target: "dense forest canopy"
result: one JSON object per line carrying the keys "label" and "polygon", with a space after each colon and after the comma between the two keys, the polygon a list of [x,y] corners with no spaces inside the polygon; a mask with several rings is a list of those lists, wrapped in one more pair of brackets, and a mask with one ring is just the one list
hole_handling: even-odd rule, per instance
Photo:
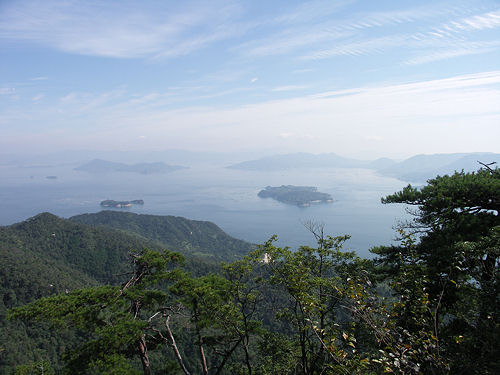
{"label": "dense forest canopy", "polygon": [[[227,257],[221,268],[201,265],[206,258],[190,264],[190,246],[180,246],[175,253],[161,249],[162,230],[159,218],[142,218],[157,229],[151,231],[140,223],[140,215],[126,217],[113,213],[116,231],[101,228],[96,217],[83,216],[71,222],[74,238],[63,230],[64,220],[47,215],[32,220],[52,222],[51,230],[32,229],[29,222],[1,229],[2,250],[10,253],[14,266],[26,254],[35,254],[35,244],[49,244],[61,237],[66,239],[49,253],[38,253],[26,267],[39,267],[40,283],[47,283],[45,274],[61,257],[66,261],[58,269],[62,275],[73,267],[81,272],[68,290],[42,291],[35,295],[14,299],[7,288],[3,292],[3,318],[8,307],[10,322],[3,325],[4,332],[19,332],[21,323],[27,335],[36,334],[34,345],[42,348],[58,342],[53,354],[39,349],[30,356],[1,352],[2,372],[8,374],[70,373],[75,374],[372,374],[497,374],[500,370],[499,270],[500,242],[500,173],[498,169],[485,168],[473,173],[460,172],[433,178],[422,188],[408,187],[383,199],[383,203],[402,203],[415,206],[415,220],[400,227],[400,245],[374,247],[375,260],[362,259],[342,248],[348,236],[329,237],[321,224],[310,221],[306,225],[318,242],[316,247],[303,246],[295,250],[275,245],[275,237],[240,257]],[[102,231],[137,242],[134,250],[119,251],[96,242],[92,252],[86,252],[82,260],[70,250],[83,245],[77,238],[93,244]],[[94,270],[82,262],[85,257],[92,263],[95,256],[105,260],[111,256],[119,266],[120,274],[103,279],[112,269]],[[67,339],[67,345],[60,344],[60,337]],[[24,228],[23,238],[15,229]],[[205,246],[200,233],[199,248]],[[92,221],[92,227],[78,222]],[[111,261],[94,263],[114,265]],[[223,250],[221,256],[231,255]]]}

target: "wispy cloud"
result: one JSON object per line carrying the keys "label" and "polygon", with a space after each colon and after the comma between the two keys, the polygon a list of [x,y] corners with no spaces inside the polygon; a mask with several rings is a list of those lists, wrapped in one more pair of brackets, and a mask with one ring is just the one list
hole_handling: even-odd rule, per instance
{"label": "wispy cloud", "polygon": [[293,91],[306,89],[310,87],[309,85],[289,85],[285,86],[281,86],[273,88],[271,91],[278,92],[280,92]]}
{"label": "wispy cloud", "polygon": [[438,51],[428,51],[405,61],[404,63],[408,65],[416,65],[438,61],[457,57],[480,54],[494,51],[500,48],[500,41],[494,41],[492,42],[464,42],[453,45],[453,43],[445,48]]}
{"label": "wispy cloud", "polygon": [[0,87],[0,95],[10,95],[15,93],[15,88],[7,87]]}
{"label": "wispy cloud", "polygon": [[[301,52],[303,57],[315,59],[343,55],[358,55],[380,50],[381,44],[392,46],[395,40],[402,39],[392,31],[389,35],[376,39],[364,33],[370,29],[398,25],[404,25],[421,20],[432,19],[443,12],[442,8],[428,7],[418,7],[404,10],[364,13],[359,13],[347,19],[325,18],[325,14],[331,14],[341,6],[345,6],[350,2],[330,3],[332,7],[329,12],[323,9],[325,2],[320,2],[317,7],[312,7],[310,11],[301,16],[301,12],[286,14],[282,17],[278,17],[275,21],[293,19],[297,22],[292,26],[285,23],[285,27],[279,22],[273,25],[276,29],[269,36],[240,44],[235,50],[246,56],[261,56],[280,55],[299,50],[304,50],[309,52]],[[379,44],[371,49],[370,44]],[[304,20],[313,21],[305,24]],[[307,2],[304,7],[310,6]]]}
{"label": "wispy cloud", "polygon": [[303,69],[297,69],[292,71],[292,73],[296,74],[300,74],[312,72],[315,70],[311,68],[305,68]]}
{"label": "wispy cloud", "polygon": [[235,34],[237,27],[232,24],[231,17],[236,17],[239,11],[238,6],[224,1],[213,3],[167,3],[155,9],[147,4],[126,2],[126,4],[107,2],[79,1],[64,2],[48,0],[43,2],[33,1],[26,1],[21,4],[15,2],[4,5],[0,17],[0,38],[5,40],[22,41],[44,45],[71,53],[121,58],[149,57],[154,56],[169,57],[182,55]]}
{"label": "wispy cloud", "polygon": [[451,21],[432,27],[427,31],[414,34],[408,42],[408,44],[412,49],[414,56],[405,60],[403,64],[412,65],[416,65],[464,56],[482,54],[494,51],[500,49],[500,39],[497,34],[478,35],[479,32],[493,29],[500,28],[500,10],[494,10],[496,11],[484,12],[477,15],[458,19]]}
{"label": "wispy cloud", "polygon": [[[337,56],[360,56],[380,53],[395,49],[400,49],[406,54],[413,54],[414,56],[401,62],[407,65],[415,65],[464,56],[486,53],[500,48],[500,42],[499,38],[476,39],[470,32],[496,28],[500,27],[500,10],[458,19],[436,26],[428,26],[428,30],[419,31],[414,33],[395,33],[378,37],[365,37],[355,36],[349,41],[338,41],[328,48],[319,49],[304,56],[301,58],[314,60],[329,58]],[[412,12],[392,12],[388,14],[372,15],[365,21],[351,24],[350,28],[361,29],[393,23],[398,24],[405,20],[411,21],[423,17],[433,18],[434,12],[421,11],[416,14]]]}
{"label": "wispy cloud", "polygon": [[[397,51],[392,64],[417,65],[442,60],[486,53],[498,49],[498,37],[470,33],[485,30],[492,30],[500,26],[500,10],[492,8],[492,4],[479,4],[468,1],[442,2],[380,12],[367,12],[351,14],[348,18],[335,16],[336,7],[324,12],[330,17],[322,17],[320,8],[326,4],[320,2],[301,18],[300,12],[285,13],[282,17],[277,17],[274,24],[268,25],[269,31],[267,36],[242,43],[233,50],[244,56],[254,58],[288,54],[299,60],[321,60],[342,57],[362,57]],[[341,2],[340,5],[345,6],[350,4]],[[291,19],[295,22],[284,22]]]}
{"label": "wispy cloud", "polygon": [[[192,104],[169,109],[169,92],[153,92],[139,97],[119,88],[114,91],[97,95],[74,93],[68,95],[58,104],[48,107],[44,106],[30,112],[34,126],[57,115],[59,121],[54,129],[65,134],[64,140],[71,138],[75,142],[82,142],[81,133],[74,129],[74,123],[84,122],[92,132],[86,132],[85,142],[113,139],[113,134],[120,133],[120,143],[131,146],[140,136],[151,148],[160,147],[212,148],[241,149],[250,145],[279,148],[293,147],[297,150],[315,149],[319,152],[331,151],[346,152],[355,145],[359,148],[370,147],[376,142],[377,147],[386,147],[398,152],[407,152],[408,145],[401,141],[411,134],[413,146],[422,150],[447,152],[443,145],[445,140],[459,133],[460,137],[455,146],[474,142],[484,149],[495,149],[500,130],[496,125],[500,119],[500,70],[434,80],[338,90],[242,105],[196,106]],[[0,123],[8,117],[8,113],[0,116]]]}
{"label": "wispy cloud", "polygon": [[408,40],[408,36],[402,35],[396,35],[394,36],[388,36],[361,41],[342,43],[337,44],[331,48],[319,50],[304,56],[301,58],[306,59],[313,60],[329,58],[335,56],[357,56],[376,53],[380,53],[388,49],[403,45]]}
{"label": "wispy cloud", "polygon": [[[474,6],[474,1],[442,2],[392,10],[349,13],[347,17],[342,12],[356,2],[352,0],[316,0],[303,2],[295,6],[278,5],[271,8],[274,14],[249,19],[245,13],[252,6],[228,0],[147,3],[125,1],[121,3],[77,0],[63,2],[55,0],[38,1],[28,0],[22,2],[5,2],[0,13],[0,40],[6,43],[33,43],[76,54],[121,58],[169,59],[187,55],[214,45],[222,41],[229,41],[221,51],[231,58],[244,56],[251,59],[288,54],[290,58],[312,60],[349,56],[362,56],[384,52],[396,48],[409,52],[409,56],[402,56],[402,63],[412,65],[443,59],[487,52],[495,46],[478,46],[483,42],[492,42],[491,37],[484,39],[468,35],[476,32],[500,28],[500,10],[490,5]],[[445,50],[423,51],[424,44],[433,49],[432,43],[448,43],[469,42],[469,49],[450,46]],[[41,80],[47,77],[37,77],[32,80]]]}
{"label": "wispy cloud", "polygon": [[441,34],[448,35],[451,33],[460,33],[470,31],[475,31],[487,29],[500,28],[500,9],[497,10],[476,15],[449,22],[437,28],[436,27],[436,32]]}
{"label": "wispy cloud", "polygon": [[306,1],[290,10],[283,13],[277,16],[272,20],[276,23],[288,23],[293,24],[310,22],[322,18],[328,17],[344,7],[354,2],[354,0],[314,0],[312,1]]}
{"label": "wispy cloud", "polygon": [[305,27],[290,29],[283,31],[272,37],[258,40],[253,40],[240,45],[234,50],[246,56],[262,56],[281,55],[306,47],[310,47],[319,43],[331,41],[347,37],[352,34],[346,31],[342,32],[329,29],[323,26],[308,26]]}

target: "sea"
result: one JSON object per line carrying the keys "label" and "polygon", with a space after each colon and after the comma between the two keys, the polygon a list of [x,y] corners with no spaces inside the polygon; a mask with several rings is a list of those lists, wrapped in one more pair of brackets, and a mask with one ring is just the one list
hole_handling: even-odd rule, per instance
{"label": "sea", "polygon": [[[116,210],[145,214],[182,216],[189,219],[213,222],[231,236],[257,244],[262,244],[275,234],[278,238],[277,245],[296,248],[302,245],[315,246],[315,238],[305,226],[310,221],[323,226],[325,234],[335,236],[347,234],[351,236],[344,248],[363,257],[371,257],[370,247],[394,244],[397,236],[394,228],[402,222],[411,218],[403,205],[394,204],[386,205],[381,204],[381,198],[401,189],[409,183],[392,178],[381,176],[372,170],[340,168],[294,169],[279,171],[248,171],[226,168],[222,166],[202,165],[163,174],[140,174],[128,172],[92,173],[74,170],[75,165],[30,165],[21,167],[4,165],[0,167],[0,225],[8,225],[19,222],[43,212],[49,212],[64,218],[83,213],[92,213],[101,211],[100,201],[108,199],[119,200],[144,200],[144,204]],[[281,185],[316,186],[320,192],[329,193],[333,198],[333,202],[301,207],[281,203],[269,198],[263,199],[257,196],[258,192],[267,186],[277,186]]]}

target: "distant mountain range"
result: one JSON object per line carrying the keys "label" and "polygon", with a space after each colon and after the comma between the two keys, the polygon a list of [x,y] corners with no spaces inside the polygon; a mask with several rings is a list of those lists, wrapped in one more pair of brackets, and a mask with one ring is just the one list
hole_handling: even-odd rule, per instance
{"label": "distant mountain range", "polygon": [[387,176],[395,177],[401,180],[412,182],[423,182],[438,175],[452,174],[456,171],[460,171],[471,172],[483,167],[480,162],[487,164],[493,162],[497,163],[491,167],[500,166],[500,154],[490,153],[456,153],[454,154],[417,155],[405,160],[387,167],[377,170],[381,174]]}
{"label": "distant mountain range", "polygon": [[381,175],[388,176],[411,182],[423,182],[437,175],[449,174],[463,170],[467,172],[473,171],[482,167],[479,162],[488,163],[495,162],[500,164],[500,154],[490,153],[463,153],[449,154],[417,155],[399,162],[386,158],[382,158],[372,161],[366,161],[342,157],[334,153],[319,154],[299,153],[278,155],[247,161],[226,167],[231,169],[269,171],[304,168],[361,168],[372,169]]}
{"label": "distant mountain range", "polygon": [[129,164],[113,162],[100,159],[96,159],[75,168],[74,169],[78,171],[82,171],[94,173],[126,172],[131,172],[145,174],[164,173],[188,168],[183,166],[173,165],[169,165],[161,162]]}
{"label": "distant mountain range", "polygon": [[140,151],[136,150],[132,151],[94,150],[76,150],[56,151],[49,154],[32,154],[24,152],[17,154],[10,154],[3,153],[0,149],[0,165],[25,166],[29,166],[33,165],[40,166],[68,165],[77,166],[89,160],[95,159],[108,160],[113,160],[118,162],[130,164],[141,163],[147,163],[153,160],[166,162],[166,164],[191,166],[198,165],[214,165],[221,166],[262,156],[262,153],[254,152],[214,152],[181,150],[169,149],[171,150],[156,151],[148,150]]}
{"label": "distant mountain range", "polygon": [[319,168],[328,167],[351,168],[372,168],[382,166],[388,166],[396,163],[389,159],[379,159],[371,162],[342,157],[334,153],[319,154],[301,153],[291,153],[293,154],[276,155],[243,162],[229,166],[230,169],[253,170],[268,170],[268,171],[299,168]]}

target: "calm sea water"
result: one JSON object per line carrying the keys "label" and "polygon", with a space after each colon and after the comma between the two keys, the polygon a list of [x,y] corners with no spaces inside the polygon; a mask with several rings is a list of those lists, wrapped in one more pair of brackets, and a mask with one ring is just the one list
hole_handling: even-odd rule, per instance
{"label": "calm sea water", "polygon": [[[278,235],[280,245],[295,247],[302,245],[314,245],[314,238],[302,224],[310,219],[324,224],[325,232],[332,235],[350,234],[352,238],[346,244],[347,249],[357,251],[360,256],[369,256],[368,249],[373,246],[391,243],[395,235],[393,226],[406,215],[401,205],[381,205],[380,198],[401,189],[406,184],[398,180],[376,175],[373,171],[362,169],[319,169],[270,172],[239,171],[218,167],[196,167],[167,174],[143,175],[131,173],[93,174],[75,171],[69,166],[35,166],[22,168],[3,166],[0,170],[0,225],[7,225],[24,220],[41,212],[49,212],[65,218],[78,214],[101,211],[99,204],[104,199],[124,200],[141,199],[145,201],[144,206],[134,206],[126,210],[134,213],[182,216],[191,219],[212,221],[232,236],[255,243],[262,243],[274,234]],[[301,208],[258,197],[257,193],[267,185],[277,186],[286,184],[316,186],[321,191],[332,195],[334,203]],[[47,180],[46,176],[58,176]]]}

